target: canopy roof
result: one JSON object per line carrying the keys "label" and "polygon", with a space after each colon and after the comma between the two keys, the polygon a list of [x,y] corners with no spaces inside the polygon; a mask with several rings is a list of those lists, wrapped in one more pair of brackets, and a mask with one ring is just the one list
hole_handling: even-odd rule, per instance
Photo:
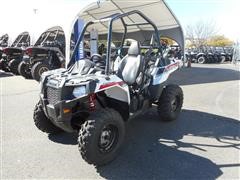
{"label": "canopy roof", "polygon": [[[183,50],[184,48],[184,38],[182,28],[179,22],[173,13],[166,4],[164,0],[146,0],[142,1],[138,0],[103,0],[95,2],[90,4],[85,7],[80,11],[72,24],[72,28],[76,20],[77,19],[81,19],[85,22],[97,20],[111,16],[118,13],[125,13],[131,11],[136,10],[140,11],[152,21],[154,22],[158,29],[161,36],[168,37],[173,39],[180,45]],[[140,28],[132,25],[130,32],[137,32],[140,30],[146,32],[146,36],[148,31],[152,31],[152,27],[148,25],[145,25]],[[125,19],[126,23],[132,24],[133,23],[138,23],[142,22],[142,18],[138,16],[132,16]],[[67,42],[70,41],[70,33],[67,38],[66,47],[66,58],[68,62],[70,55],[69,49],[70,43]],[[102,33],[106,31],[106,27],[103,23],[97,30]],[[119,32],[123,32],[122,29],[122,25],[118,24],[120,25],[115,25],[115,29]],[[132,33],[133,35],[136,33]]]}
{"label": "canopy roof", "polygon": [[[96,20],[113,15],[114,14],[120,13],[124,13],[135,10],[139,10],[140,11],[153,21],[159,30],[170,29],[175,28],[180,26],[180,25],[175,17],[169,9],[163,0],[148,0],[140,1],[118,0],[107,0],[105,1],[101,1],[98,3],[94,3],[87,7],[85,11],[79,13],[79,17],[87,21]],[[136,17],[130,17],[126,19],[127,23],[137,23],[141,21],[140,17],[138,16],[134,16]],[[149,27],[145,27],[144,31],[145,30],[148,30]]]}

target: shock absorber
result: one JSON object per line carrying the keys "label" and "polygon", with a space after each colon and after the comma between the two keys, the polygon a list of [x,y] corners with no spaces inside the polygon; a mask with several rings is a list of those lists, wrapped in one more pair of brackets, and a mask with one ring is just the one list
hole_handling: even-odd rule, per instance
{"label": "shock absorber", "polygon": [[96,109],[96,94],[90,94],[89,97],[89,110],[91,111],[95,111]]}

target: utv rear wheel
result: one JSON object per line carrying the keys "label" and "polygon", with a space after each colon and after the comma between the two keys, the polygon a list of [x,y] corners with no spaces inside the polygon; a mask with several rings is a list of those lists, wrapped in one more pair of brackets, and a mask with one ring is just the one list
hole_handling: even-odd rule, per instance
{"label": "utv rear wheel", "polygon": [[1,60],[0,64],[1,62],[1,69],[6,72],[10,72],[8,66],[9,65],[5,62],[7,61]]}
{"label": "utv rear wheel", "polygon": [[9,65],[8,63],[9,68],[13,74],[18,75],[19,74],[18,71],[19,60],[15,59],[12,59],[9,63]]}
{"label": "utv rear wheel", "polygon": [[31,74],[33,78],[37,81],[40,81],[41,76],[43,72],[48,71],[50,70],[49,66],[47,66],[49,65],[41,62],[36,62],[38,63],[34,64],[31,70]]}
{"label": "utv rear wheel", "polygon": [[206,58],[203,56],[202,56],[198,58],[197,61],[199,64],[203,64],[206,63]]}
{"label": "utv rear wheel", "polygon": [[27,79],[31,79],[32,78],[29,67],[28,66],[30,65],[26,64],[23,60],[18,66],[18,73],[23,76],[23,77]]}
{"label": "utv rear wheel", "polygon": [[44,113],[42,106],[40,102],[38,102],[35,107],[34,111],[34,115],[33,116],[34,122],[37,128],[42,131],[49,134],[55,134],[61,132],[62,130],[56,126],[48,119]]}
{"label": "utv rear wheel", "polygon": [[79,150],[81,154],[83,159],[90,164],[92,164],[100,166],[108,163],[114,159],[118,153],[121,146],[124,140],[125,132],[125,124],[120,114],[116,111],[112,109],[103,109],[90,115],[86,121],[82,126],[79,132],[79,136],[78,140],[79,146]]}
{"label": "utv rear wheel", "polygon": [[181,88],[179,86],[175,85],[168,85],[163,91],[159,99],[158,106],[158,112],[161,120],[166,121],[171,121],[176,120],[181,110],[183,102],[183,92]]}

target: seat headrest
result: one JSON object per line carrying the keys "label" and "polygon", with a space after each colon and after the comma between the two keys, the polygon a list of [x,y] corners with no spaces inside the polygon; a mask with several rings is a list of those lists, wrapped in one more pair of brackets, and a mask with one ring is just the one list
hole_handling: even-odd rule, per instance
{"label": "seat headrest", "polygon": [[130,46],[128,51],[128,55],[133,56],[138,56],[140,53],[140,46],[139,42],[132,42]]}

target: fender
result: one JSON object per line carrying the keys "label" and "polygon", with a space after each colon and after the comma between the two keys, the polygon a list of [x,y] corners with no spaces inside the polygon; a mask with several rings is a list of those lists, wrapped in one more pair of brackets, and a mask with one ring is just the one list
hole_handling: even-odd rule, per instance
{"label": "fender", "polygon": [[200,56],[204,56],[205,57],[206,56],[205,53],[198,53],[197,56],[197,60]]}

